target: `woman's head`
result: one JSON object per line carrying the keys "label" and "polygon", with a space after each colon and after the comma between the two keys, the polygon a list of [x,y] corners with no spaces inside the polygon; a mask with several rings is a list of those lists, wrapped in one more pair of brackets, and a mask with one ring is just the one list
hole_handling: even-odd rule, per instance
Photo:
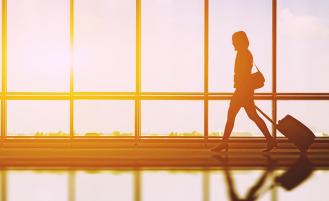
{"label": "woman's head", "polygon": [[232,36],[232,42],[235,49],[235,50],[239,50],[248,49],[249,45],[249,41],[247,36],[245,32],[243,31],[237,31],[239,32],[235,32]]}

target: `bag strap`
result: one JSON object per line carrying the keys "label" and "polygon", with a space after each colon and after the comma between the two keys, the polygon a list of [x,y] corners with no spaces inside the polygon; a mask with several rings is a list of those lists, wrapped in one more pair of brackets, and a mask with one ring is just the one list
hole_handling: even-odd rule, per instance
{"label": "bag strap", "polygon": [[258,72],[259,71],[260,72],[259,68],[258,67],[254,61],[254,64]]}

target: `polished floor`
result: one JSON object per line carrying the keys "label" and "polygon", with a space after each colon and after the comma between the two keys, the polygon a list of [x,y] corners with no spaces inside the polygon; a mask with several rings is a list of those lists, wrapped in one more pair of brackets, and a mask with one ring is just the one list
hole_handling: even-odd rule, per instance
{"label": "polished floor", "polygon": [[328,201],[326,189],[328,188],[329,174],[328,170],[314,168],[303,161],[296,165],[289,168],[275,168],[275,165],[267,168],[240,168],[228,167],[209,170],[207,169],[181,169],[169,170],[163,169],[159,170],[155,169],[150,170],[146,169],[90,169],[86,170],[82,169],[32,169],[24,168],[1,170],[1,201],[62,201],[107,201],[111,200],[116,201],[223,201],[253,200],[270,201],[310,201],[314,200],[321,201]]}
{"label": "polished floor", "polygon": [[2,144],[0,155],[0,176],[1,192],[0,201],[110,201],[243,201],[295,201],[328,201],[329,161],[329,143],[325,140],[315,142],[306,154],[302,154],[293,146],[285,141],[281,141],[278,149],[266,154],[259,151],[266,145],[257,141],[243,142],[237,141],[230,144],[229,152],[214,154],[208,150],[217,143],[181,143],[171,142],[159,144],[155,143],[135,143],[123,146],[109,147],[99,145],[92,148],[90,141],[87,146],[80,144],[73,144],[65,148],[56,145],[38,146],[26,144]]}
{"label": "polished floor", "polygon": [[[69,167],[86,169],[102,167],[113,168],[169,168],[173,169],[180,168],[206,168],[211,169],[223,166],[223,157],[229,156],[229,160],[225,161],[227,166],[257,168],[267,166],[269,156],[276,161],[277,166],[282,167],[288,167],[300,156],[300,152],[295,146],[285,139],[279,139],[279,147],[275,149],[265,157],[261,151],[266,145],[263,139],[232,139],[229,145],[229,151],[226,153],[215,154],[208,150],[220,141],[213,141],[207,142],[191,140],[163,140],[139,141],[141,142],[123,140],[115,141],[98,140],[94,141],[88,139],[80,141],[70,141],[66,142],[60,141],[27,141],[21,140],[4,142],[0,148],[0,167],[36,167],[40,168],[47,167]],[[317,139],[307,152],[307,156],[314,166],[321,168],[325,168],[329,167],[329,139]]]}

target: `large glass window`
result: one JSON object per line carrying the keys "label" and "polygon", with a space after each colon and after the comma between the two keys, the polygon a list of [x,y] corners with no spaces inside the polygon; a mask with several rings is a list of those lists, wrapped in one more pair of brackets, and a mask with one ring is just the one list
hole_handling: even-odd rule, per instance
{"label": "large glass window", "polygon": [[142,91],[173,91],[177,92],[192,91],[203,91],[203,32],[203,4],[204,0],[182,0],[178,1],[156,0],[143,0],[142,3]]}
{"label": "large glass window", "polygon": [[[0,5],[0,33],[2,33],[2,5]],[[1,90],[0,91],[2,91],[2,72],[0,69],[0,86]],[[0,64],[2,64],[2,48],[0,48]],[[2,47],[2,42],[4,41],[0,40],[0,47]]]}
{"label": "large glass window", "polygon": [[8,91],[69,91],[69,13],[69,1],[64,0],[7,0],[8,30]]}
{"label": "large glass window", "polygon": [[[209,3],[209,90],[213,92],[229,92],[233,91],[233,87],[234,65],[236,53],[232,44],[232,33],[239,31],[245,31],[249,39],[249,48],[253,55],[254,62],[255,62],[264,75],[266,80],[265,86],[257,91],[263,91],[270,92],[272,87],[272,22],[272,14],[271,0],[210,0]],[[255,66],[252,71],[256,71]]]}
{"label": "large glass window", "polygon": [[8,101],[8,135],[11,136],[65,136],[69,134],[69,105],[68,101],[37,101],[33,100],[27,101],[15,100],[13,101]]}
{"label": "large glass window", "polygon": [[134,135],[134,101],[109,101],[99,100],[93,101],[85,100],[75,101],[75,135],[96,136],[130,136]]}
{"label": "large glass window", "polygon": [[310,1],[306,0],[294,0],[290,1],[282,0],[278,0],[277,22],[278,30],[277,48],[278,60],[278,79],[277,83],[279,92],[329,92],[329,86],[328,75],[329,73],[328,63],[329,45],[329,16],[328,12],[329,8],[329,2],[325,0]]}
{"label": "large glass window", "polygon": [[74,60],[75,86],[76,91],[135,91],[135,14],[135,0],[92,0],[79,0],[75,2],[75,29],[74,52],[75,56]]}
{"label": "large glass window", "polygon": [[142,135],[149,136],[147,135],[178,136],[203,136],[203,101],[142,101]]}
{"label": "large glass window", "polygon": [[[264,87],[256,91],[257,104],[270,116],[278,120],[288,113],[293,115],[313,129],[317,136],[328,136],[328,126],[325,120],[329,89],[327,78],[326,60],[329,49],[329,26],[328,15],[329,3],[325,0],[313,2],[305,0],[247,0],[182,0],[178,1],[170,0],[72,0],[7,0],[7,6],[1,9],[6,13],[0,21],[3,36],[1,41],[1,72],[3,80],[2,104],[1,123],[4,136],[69,136],[73,138],[80,136],[133,136],[140,138],[157,137],[208,136],[221,137],[224,131],[229,101],[233,91],[235,51],[232,44],[232,33],[242,30],[247,33],[250,43],[249,47],[255,62],[263,73],[266,80]],[[258,137],[263,135],[242,110],[237,117],[232,136]],[[269,131],[272,125],[266,121]]]}

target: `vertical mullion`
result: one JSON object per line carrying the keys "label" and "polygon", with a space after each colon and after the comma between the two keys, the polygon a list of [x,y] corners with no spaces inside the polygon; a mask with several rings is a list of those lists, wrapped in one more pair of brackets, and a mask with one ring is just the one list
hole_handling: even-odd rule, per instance
{"label": "vertical mullion", "polygon": [[136,88],[135,107],[135,138],[136,140],[140,137],[141,133],[141,102],[140,98],[141,88],[141,0],[136,0]]}
{"label": "vertical mullion", "polygon": [[[277,79],[276,75],[277,71],[277,46],[277,0],[272,0],[272,96],[273,94],[272,103],[272,118],[274,122],[277,122],[277,96],[276,98]],[[274,125],[272,125],[272,133],[275,138],[276,138],[276,129]]]}
{"label": "vertical mullion", "polygon": [[1,139],[2,139],[6,137],[7,129],[7,124],[6,126],[7,118],[7,102],[6,98],[7,92],[7,0],[2,0],[2,84],[1,103]]}
{"label": "vertical mullion", "polygon": [[209,85],[208,78],[208,60],[209,40],[209,0],[204,0],[204,135],[207,140],[208,136],[208,111],[209,106],[208,108],[209,103],[208,96],[208,83]]}
{"label": "vertical mullion", "polygon": [[135,170],[134,173],[134,200],[137,201],[141,201],[141,172],[138,168],[138,170]]}
{"label": "vertical mullion", "polygon": [[74,0],[70,0],[70,138],[73,138],[74,136],[74,99],[73,95],[74,89],[74,69],[73,71],[74,65],[73,59],[74,53],[74,11]]}

